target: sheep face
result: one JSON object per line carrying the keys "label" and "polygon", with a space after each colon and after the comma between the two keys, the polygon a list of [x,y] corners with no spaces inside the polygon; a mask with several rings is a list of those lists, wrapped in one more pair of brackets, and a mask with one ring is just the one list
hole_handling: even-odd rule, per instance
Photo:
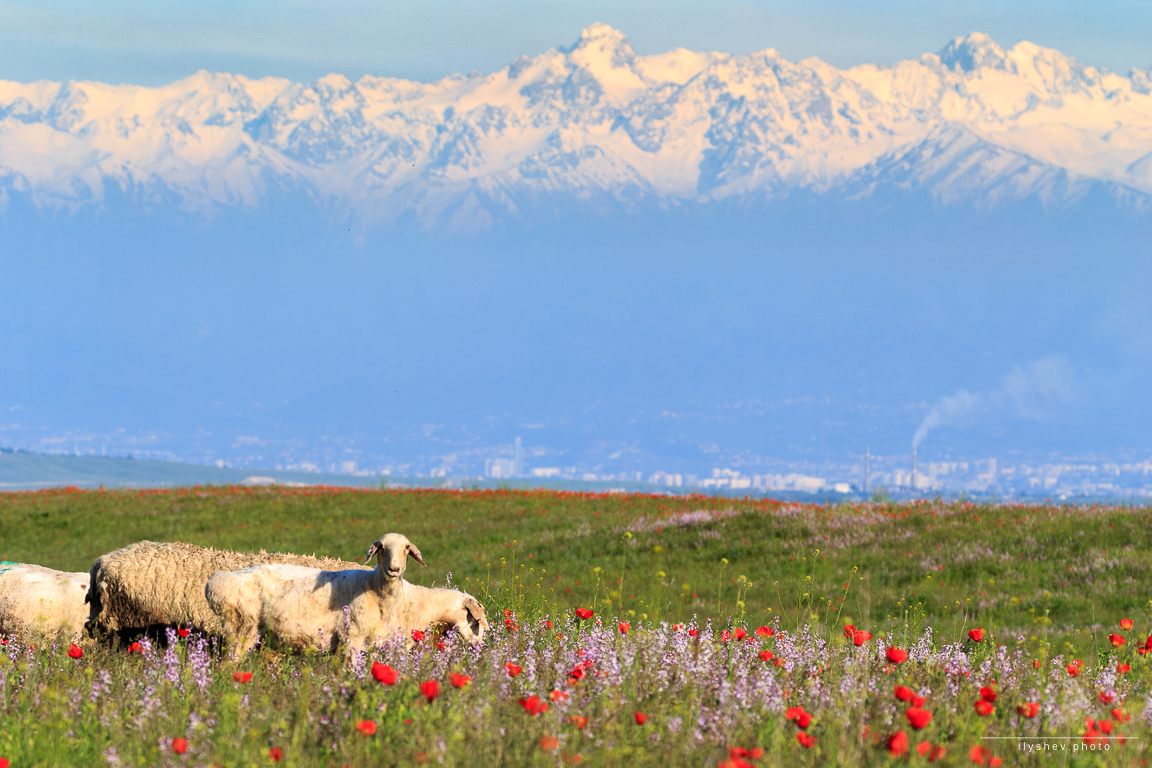
{"label": "sheep face", "polygon": [[482,643],[484,634],[489,629],[489,624],[486,618],[483,606],[472,596],[465,596],[459,608],[458,614],[455,618],[454,625],[462,638],[475,645]]}
{"label": "sheep face", "polygon": [[373,555],[377,556],[377,569],[386,579],[391,580],[402,578],[407,566],[407,559],[410,554],[421,566],[426,565],[417,547],[401,534],[389,533],[382,537],[371,545],[368,550],[365,562],[369,562]]}

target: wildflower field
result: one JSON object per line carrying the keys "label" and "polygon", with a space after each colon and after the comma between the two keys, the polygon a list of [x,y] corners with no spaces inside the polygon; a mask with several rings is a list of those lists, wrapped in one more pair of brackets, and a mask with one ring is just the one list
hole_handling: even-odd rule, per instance
{"label": "wildflower field", "polygon": [[704,765],[1147,765],[1152,718],[1152,510],[1147,507],[990,504],[935,501],[808,506],[758,499],[500,491],[202,488],[141,491],[52,491],[0,494],[0,558],[84,572],[98,555],[142,539],[322,554],[355,561],[383,532],[402,532],[420,547],[428,568],[410,565],[407,580],[429,586],[454,585],[480,598],[493,625],[482,647],[470,647],[450,633],[395,639],[350,667],[325,654],[288,656],[261,649],[237,664],[226,663],[216,642],[182,626],[123,645],[95,642],[31,647],[12,641],[0,648],[0,768],[34,766]]}

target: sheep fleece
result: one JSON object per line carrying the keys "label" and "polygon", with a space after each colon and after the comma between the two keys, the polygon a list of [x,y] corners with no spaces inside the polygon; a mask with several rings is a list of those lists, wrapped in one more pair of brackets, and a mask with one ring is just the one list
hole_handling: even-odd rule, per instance
{"label": "sheep fleece", "polygon": [[16,636],[27,643],[39,635],[63,634],[68,640],[76,641],[81,638],[88,615],[85,599],[89,583],[89,574],[61,572],[36,565],[3,563],[0,567],[0,634]]}
{"label": "sheep fleece", "polygon": [[220,570],[231,571],[262,564],[288,564],[331,570],[371,570],[365,566],[336,559],[286,553],[250,552],[245,553],[202,547],[182,542],[162,543],[142,541],[99,557],[92,566],[89,592],[90,618],[105,631],[133,630],[158,625],[186,624],[217,635],[222,631],[221,622],[205,600],[205,586],[210,576]]}

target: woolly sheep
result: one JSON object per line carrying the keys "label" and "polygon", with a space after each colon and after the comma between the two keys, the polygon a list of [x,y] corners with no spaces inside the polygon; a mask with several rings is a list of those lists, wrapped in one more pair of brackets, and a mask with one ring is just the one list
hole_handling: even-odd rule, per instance
{"label": "woolly sheep", "polygon": [[98,557],[91,569],[87,601],[89,605],[89,629],[124,635],[162,625],[188,624],[210,634],[219,634],[222,628],[216,615],[206,603],[204,589],[209,577],[218,570],[234,570],[265,563],[290,564],[330,569],[370,570],[365,566],[334,559],[284,553],[252,552],[243,553],[203,547],[181,542],[161,543],[142,541]]}
{"label": "woolly sheep", "polygon": [[348,658],[374,642],[396,633],[407,633],[440,622],[453,625],[463,637],[473,643],[481,643],[488,624],[483,608],[475,598],[457,590],[423,588],[403,580],[409,555],[424,566],[420,552],[404,535],[389,533],[370,545],[365,562],[377,556],[375,571],[332,571],[283,565],[261,565],[234,572],[214,573],[206,588],[207,601],[220,617],[234,660],[251,650],[261,633],[266,634],[272,645],[298,650],[312,648],[334,651],[342,644]]}
{"label": "woolly sheep", "polygon": [[53,570],[36,565],[4,562],[0,564],[0,634],[16,637],[25,643],[43,635],[60,635],[65,639],[76,642],[81,640],[88,615],[88,607],[84,604],[89,582],[89,573],[70,573]]}

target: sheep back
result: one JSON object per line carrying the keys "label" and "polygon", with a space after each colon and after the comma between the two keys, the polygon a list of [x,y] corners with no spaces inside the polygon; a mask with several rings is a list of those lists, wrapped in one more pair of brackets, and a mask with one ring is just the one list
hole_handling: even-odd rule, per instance
{"label": "sheep back", "polygon": [[117,633],[142,630],[159,625],[189,625],[212,634],[220,634],[222,628],[219,619],[209,606],[205,597],[205,585],[214,572],[233,571],[261,564],[290,564],[329,570],[368,569],[364,566],[335,559],[285,553],[254,552],[235,552],[179,542],[161,543],[143,541],[101,556],[93,563],[88,594],[90,627]]}
{"label": "sheep back", "polygon": [[31,564],[21,564],[5,561],[0,563],[0,634],[13,636],[27,642],[39,636],[59,634],[74,642],[81,639],[88,614],[85,598],[89,583],[89,574],[63,572]]}

